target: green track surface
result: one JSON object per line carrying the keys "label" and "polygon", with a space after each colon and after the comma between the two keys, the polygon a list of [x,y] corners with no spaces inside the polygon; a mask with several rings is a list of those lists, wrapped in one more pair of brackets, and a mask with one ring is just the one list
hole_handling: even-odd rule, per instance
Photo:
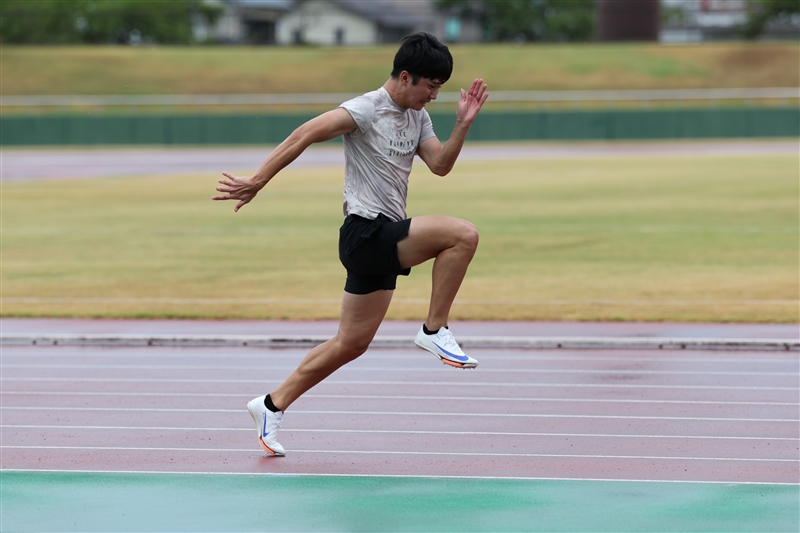
{"label": "green track surface", "polygon": [[648,482],[323,476],[99,473],[64,473],[7,471],[0,473],[1,531],[25,531],[423,531],[490,532],[533,531],[686,531],[797,532],[800,526],[800,486]]}

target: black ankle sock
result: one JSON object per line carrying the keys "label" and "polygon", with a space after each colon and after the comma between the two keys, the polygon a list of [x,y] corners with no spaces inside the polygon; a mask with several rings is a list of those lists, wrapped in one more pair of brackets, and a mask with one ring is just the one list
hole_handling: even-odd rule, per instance
{"label": "black ankle sock", "polygon": [[273,402],[269,394],[265,398],[264,403],[265,407],[272,412],[280,412],[281,410],[276,407]]}
{"label": "black ankle sock", "polygon": [[[427,335],[434,335],[438,333],[438,329],[437,331],[433,331],[429,330],[425,324],[423,324],[423,332]],[[447,328],[448,330],[448,326],[444,326],[446,330]]]}

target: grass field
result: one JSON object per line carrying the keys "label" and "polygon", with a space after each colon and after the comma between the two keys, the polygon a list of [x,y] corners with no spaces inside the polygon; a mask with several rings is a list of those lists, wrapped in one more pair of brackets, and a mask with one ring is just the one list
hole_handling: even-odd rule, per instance
{"label": "grass field", "polygon": [[[3,95],[68,94],[183,94],[363,92],[367,88],[380,86],[388,78],[396,45],[362,48],[266,47],[138,47],[102,46],[40,47],[5,45],[0,50],[2,73],[0,88]],[[656,44],[466,45],[451,45],[455,66],[454,74],[445,89],[453,91],[466,86],[477,76],[490,80],[492,90],[640,89],[659,88],[796,87],[800,78],[800,42],[769,43],[733,42],[675,46],[664,46]]]}
{"label": "grass field", "polygon": [[[535,159],[524,161],[461,162],[447,179],[436,178],[419,164],[411,177],[409,215],[439,213],[470,219],[481,231],[481,245],[452,313],[455,319],[512,319],[797,322],[800,266],[798,255],[798,158],[794,156]],[[11,183],[2,184],[2,315],[7,316],[270,318],[336,318],[345,274],[337,258],[336,241],[341,218],[341,168],[287,170],[237,215],[232,204],[211,202],[216,174]],[[389,318],[418,318],[426,314],[430,264],[416,267],[409,278],[400,278]]]}

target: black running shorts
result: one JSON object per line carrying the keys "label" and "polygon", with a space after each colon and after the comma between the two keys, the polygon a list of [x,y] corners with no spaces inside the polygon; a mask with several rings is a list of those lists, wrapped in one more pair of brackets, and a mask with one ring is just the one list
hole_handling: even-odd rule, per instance
{"label": "black running shorts", "polygon": [[395,222],[380,213],[376,219],[372,220],[355,215],[348,215],[340,229],[339,250],[340,260],[348,272],[344,291],[353,294],[367,294],[380,290],[394,290],[396,286],[396,279],[398,275],[408,276],[411,270],[401,268],[398,255],[397,243],[408,235],[411,219]]}

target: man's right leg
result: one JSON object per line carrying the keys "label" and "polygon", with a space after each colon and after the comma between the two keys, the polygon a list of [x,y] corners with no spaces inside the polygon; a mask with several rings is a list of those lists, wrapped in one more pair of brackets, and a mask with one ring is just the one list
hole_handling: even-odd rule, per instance
{"label": "man's right leg", "polygon": [[448,321],[451,307],[478,246],[478,233],[474,226],[466,221],[445,216],[422,216],[412,218],[408,236],[398,243],[398,253],[401,266],[405,268],[411,267],[433,258],[431,302],[428,315],[415,340],[417,346],[434,354],[444,363],[459,368],[476,368],[478,361],[464,354],[448,327]]}
{"label": "man's right leg", "polygon": [[414,217],[411,221],[408,236],[398,243],[398,254],[402,268],[410,268],[433,258],[431,301],[425,323],[428,328],[435,331],[448,324],[450,309],[478,246],[478,234],[475,226],[466,221],[450,217],[433,215]]}
{"label": "man's right leg", "polygon": [[283,412],[298,398],[342,366],[357,358],[366,351],[387,311],[393,295],[392,290],[379,290],[365,295],[358,295],[345,292],[343,296],[339,330],[335,337],[311,350],[291,375],[276,389],[269,395],[274,407],[278,409],[277,413],[272,412],[263,405],[264,396],[257,398],[248,403],[248,408],[256,423],[262,447],[268,452],[277,455],[284,455],[284,450],[274,439],[280,424]]}

